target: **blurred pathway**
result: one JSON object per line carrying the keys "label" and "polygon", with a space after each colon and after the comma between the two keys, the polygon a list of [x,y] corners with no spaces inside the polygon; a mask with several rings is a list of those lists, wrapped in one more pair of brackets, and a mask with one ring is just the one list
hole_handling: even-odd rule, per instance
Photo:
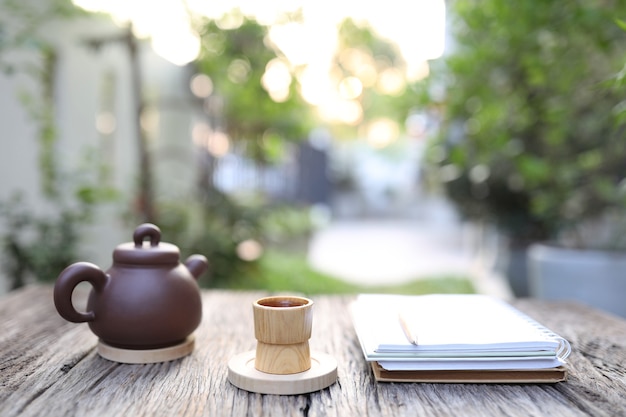
{"label": "blurred pathway", "polygon": [[505,298],[510,298],[510,291],[504,281],[491,272],[483,257],[478,254],[475,231],[460,222],[448,203],[440,199],[429,198],[421,201],[410,215],[396,217],[339,219],[314,234],[309,246],[308,259],[311,266],[318,271],[327,273],[349,282],[367,285],[396,284],[418,279],[445,277],[470,277],[477,291]]}

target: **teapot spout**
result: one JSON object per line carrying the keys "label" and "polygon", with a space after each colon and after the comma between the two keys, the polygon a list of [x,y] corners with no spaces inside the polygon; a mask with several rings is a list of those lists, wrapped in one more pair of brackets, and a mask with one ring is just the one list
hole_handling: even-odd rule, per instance
{"label": "teapot spout", "polygon": [[188,257],[184,264],[196,280],[207,270],[209,265],[206,257],[202,255],[197,254],[192,256]]}

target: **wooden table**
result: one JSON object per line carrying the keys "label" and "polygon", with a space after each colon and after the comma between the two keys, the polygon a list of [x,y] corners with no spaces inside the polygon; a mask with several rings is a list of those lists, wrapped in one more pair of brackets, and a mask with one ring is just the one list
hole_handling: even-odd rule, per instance
{"label": "wooden table", "polygon": [[480,384],[376,383],[368,365],[363,359],[347,309],[353,296],[314,296],[315,306],[311,349],[331,354],[338,361],[338,382],[326,389],[306,395],[284,396],[254,394],[236,388],[227,381],[227,363],[232,356],[255,348],[251,303],[265,293],[218,291],[203,291],[204,319],[196,333],[196,350],[189,356],[172,362],[144,365],[117,364],[99,357],[95,351],[97,340],[85,324],[67,323],[57,314],[52,301],[52,288],[48,286],[32,286],[4,296],[0,301],[0,416],[210,416],[454,416],[626,416],[626,321],[576,304],[523,300],[513,304],[572,342],[573,352],[569,359],[570,376],[567,382],[546,385]]}

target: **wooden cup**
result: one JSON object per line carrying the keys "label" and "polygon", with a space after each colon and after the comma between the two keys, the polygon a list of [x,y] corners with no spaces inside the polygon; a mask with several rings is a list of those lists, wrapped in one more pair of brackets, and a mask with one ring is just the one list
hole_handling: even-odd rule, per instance
{"label": "wooden cup", "polygon": [[255,334],[257,342],[255,361],[255,368],[261,372],[284,375],[303,372],[311,369],[311,361],[309,343],[312,327],[312,311],[313,301],[307,298],[292,296],[274,296],[260,299],[253,303]]}

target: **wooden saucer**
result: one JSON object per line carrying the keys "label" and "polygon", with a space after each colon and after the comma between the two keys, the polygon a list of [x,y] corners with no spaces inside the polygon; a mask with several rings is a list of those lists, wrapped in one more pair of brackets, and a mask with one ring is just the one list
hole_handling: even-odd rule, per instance
{"label": "wooden saucer", "polygon": [[195,337],[191,335],[181,343],[173,346],[157,349],[148,349],[140,350],[119,348],[111,346],[100,340],[97,346],[97,353],[102,357],[111,361],[129,364],[144,364],[171,361],[185,356],[189,354],[194,350],[195,342]]}
{"label": "wooden saucer", "polygon": [[333,384],[337,379],[337,362],[332,356],[317,352],[311,352],[311,368],[306,371],[294,374],[280,375],[261,372],[254,368],[255,356],[254,350],[234,356],[228,363],[228,380],[235,386],[247,391],[264,394],[292,395],[308,393],[323,389]]}

